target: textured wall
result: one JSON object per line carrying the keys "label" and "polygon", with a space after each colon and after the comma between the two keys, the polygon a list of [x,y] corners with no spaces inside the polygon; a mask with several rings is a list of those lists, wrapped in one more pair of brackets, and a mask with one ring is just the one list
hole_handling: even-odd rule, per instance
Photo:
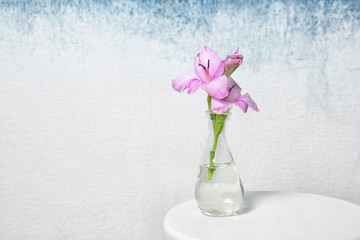
{"label": "textured wall", "polygon": [[0,1],[0,239],[45,239],[160,239],[163,218],[166,212],[177,203],[192,198],[202,144],[206,136],[207,126],[205,93],[200,91],[193,95],[180,94],[172,90],[170,80],[192,68],[194,57],[205,44],[217,50],[222,57],[239,47],[245,58],[244,63],[233,75],[245,92],[249,92],[260,108],[261,113],[249,112],[245,115],[238,109],[234,109],[228,128],[228,140],[245,186],[246,190],[272,190],[310,192],[342,198],[360,205],[360,57],[359,4],[355,1],[326,1],[303,3],[268,2],[262,1],[244,2],[190,1],[160,4],[143,1]]}

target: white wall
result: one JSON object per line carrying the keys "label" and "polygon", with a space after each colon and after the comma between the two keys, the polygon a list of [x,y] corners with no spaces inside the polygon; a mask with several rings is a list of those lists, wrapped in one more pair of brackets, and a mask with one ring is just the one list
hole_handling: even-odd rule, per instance
{"label": "white wall", "polygon": [[324,20],[316,25],[306,25],[306,15],[297,16],[299,20],[291,22],[299,9],[274,2],[268,11],[273,12],[266,21],[250,11],[252,6],[240,9],[243,21],[236,22],[231,7],[222,6],[212,18],[196,26],[179,20],[150,15],[137,15],[138,5],[127,2],[115,16],[102,10],[78,13],[70,6],[59,15],[25,15],[11,6],[0,8],[0,148],[0,239],[160,239],[163,217],[170,208],[183,201],[192,198],[202,144],[206,136],[207,126],[205,93],[200,91],[193,95],[179,94],[171,88],[171,80],[192,68],[194,57],[205,44],[217,50],[222,57],[239,46],[245,57],[244,63],[233,76],[257,103],[262,112],[245,114],[235,108],[228,129],[228,141],[240,172],[246,190],[271,190],[308,192],[332,196],[360,204],[360,56],[360,35],[357,18],[346,18],[342,15],[350,9],[338,2],[329,18],[326,12],[316,12]]}

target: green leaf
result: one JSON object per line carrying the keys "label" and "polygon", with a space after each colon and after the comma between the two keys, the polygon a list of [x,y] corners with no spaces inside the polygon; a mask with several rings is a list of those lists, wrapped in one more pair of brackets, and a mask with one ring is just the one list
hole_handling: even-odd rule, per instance
{"label": "green leaf", "polygon": [[239,66],[236,67],[229,71],[224,74],[228,77],[239,67]]}

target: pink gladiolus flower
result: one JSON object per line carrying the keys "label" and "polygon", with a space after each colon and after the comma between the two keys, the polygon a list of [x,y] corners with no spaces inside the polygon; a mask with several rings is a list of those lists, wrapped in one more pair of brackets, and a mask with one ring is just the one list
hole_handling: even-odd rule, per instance
{"label": "pink gladiolus flower", "polygon": [[259,110],[256,104],[247,93],[245,95],[241,95],[241,89],[237,83],[230,77],[228,79],[228,95],[226,98],[222,99],[217,98],[213,97],[211,103],[211,107],[213,112],[217,114],[221,114],[225,112],[228,112],[232,107],[236,105],[238,106],[246,113],[249,107],[258,112]]}
{"label": "pink gladiolus flower", "polygon": [[206,91],[210,96],[215,97],[221,99],[228,95],[227,77],[223,75],[224,71],[224,62],[220,60],[218,54],[213,50],[205,46],[202,51],[202,52],[195,57],[194,67],[194,71],[189,71],[184,75],[172,80],[172,87],[177,91],[181,92],[188,88],[188,94],[194,93],[200,87]]}
{"label": "pink gladiolus flower", "polygon": [[243,60],[243,55],[237,54],[239,50],[238,48],[233,54],[229,55],[228,55],[224,61],[225,69],[225,75],[230,76],[231,74],[235,69],[236,68],[242,64]]}

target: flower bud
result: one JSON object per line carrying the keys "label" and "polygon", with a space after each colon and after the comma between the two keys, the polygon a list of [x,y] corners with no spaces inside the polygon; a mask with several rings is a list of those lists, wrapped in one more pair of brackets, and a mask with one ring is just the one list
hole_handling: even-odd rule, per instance
{"label": "flower bud", "polygon": [[237,67],[241,65],[243,61],[243,55],[239,54],[237,54],[238,50],[237,51],[230,55],[228,55],[224,61],[224,74],[228,77],[235,71]]}

